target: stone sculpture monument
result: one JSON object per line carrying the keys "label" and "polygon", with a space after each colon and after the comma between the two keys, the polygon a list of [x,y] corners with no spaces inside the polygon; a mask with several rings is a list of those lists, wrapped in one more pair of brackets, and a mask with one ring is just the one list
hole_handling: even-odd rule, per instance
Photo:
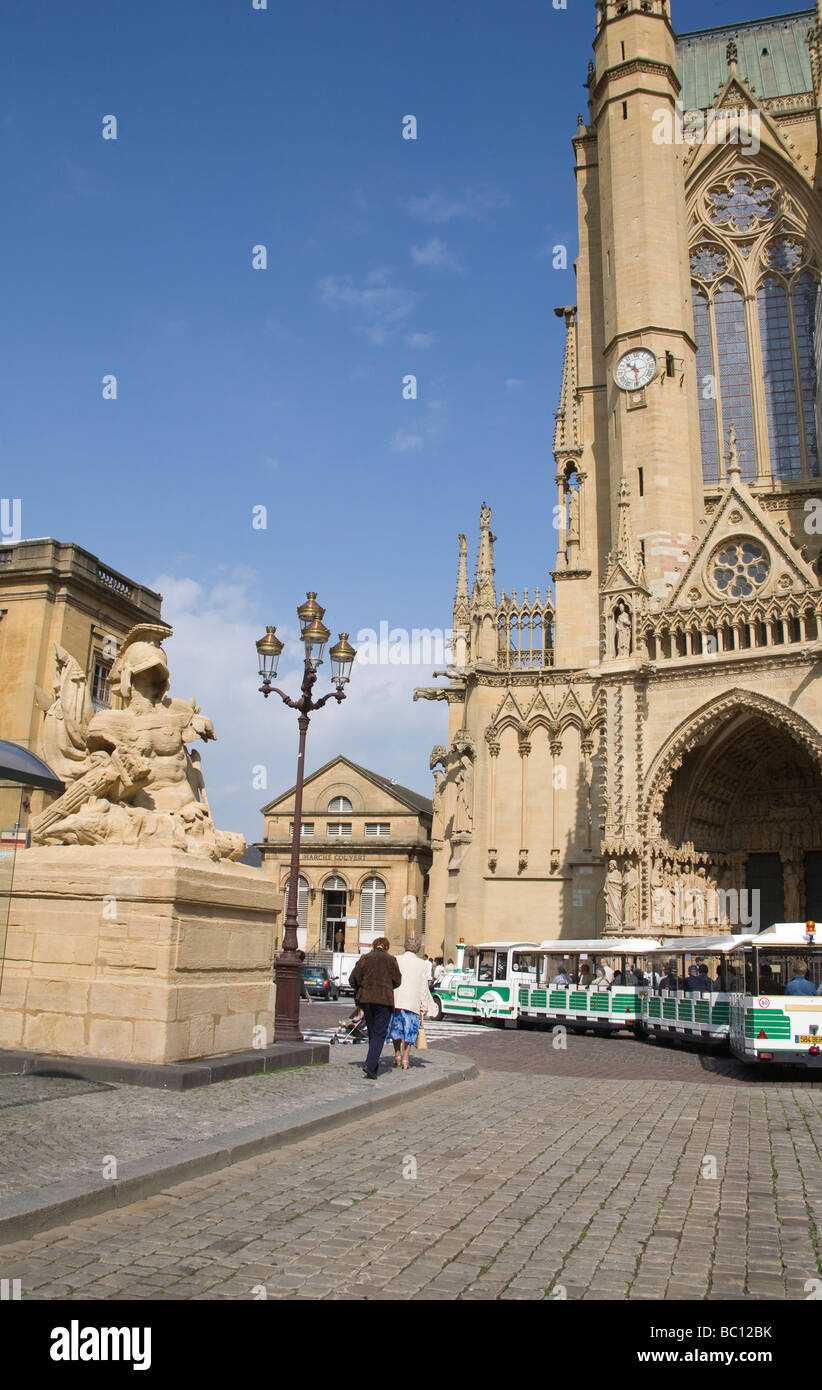
{"label": "stone sculpture monument", "polygon": [[111,670],[112,708],[95,711],[82,668],[62,647],[55,645],[55,688],[37,701],[45,708],[44,755],[67,790],[32,821],[32,848],[17,853],[0,1004],[0,1048],[55,1056],[163,1064],[266,1048],[273,1042],[273,975],[276,887],[261,871],[235,862],[246,849],[242,835],[217,830],[211,817],[197,754],[188,749],[192,741],[215,739],[213,726],[194,702],[170,697],[168,663],[162,644],[172,630],[161,624],[141,624],[128,632]]}

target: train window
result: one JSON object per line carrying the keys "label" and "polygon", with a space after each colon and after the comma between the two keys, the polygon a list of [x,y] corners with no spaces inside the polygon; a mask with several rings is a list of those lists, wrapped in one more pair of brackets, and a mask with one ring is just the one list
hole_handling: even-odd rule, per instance
{"label": "train window", "polygon": [[520,951],[512,953],[512,972],[521,975],[526,975],[532,978],[536,978],[537,966],[537,955],[533,952],[525,952]]}
{"label": "train window", "polygon": [[492,950],[483,950],[478,953],[477,970],[477,977],[480,982],[492,983],[494,976],[494,962],[495,952]]}
{"label": "train window", "polygon": [[806,980],[815,990],[822,981],[822,957],[803,948],[793,949],[767,949],[761,948],[756,951],[758,966],[758,979],[757,992],[762,995],[785,993],[792,980]]}
{"label": "train window", "polygon": [[478,954],[474,948],[466,948],[464,955],[462,970],[468,973],[474,974],[477,961]]}
{"label": "train window", "polygon": [[571,972],[570,965],[570,961],[568,955],[552,954],[546,957],[546,978],[548,983],[553,982],[556,977],[562,972],[570,977]]}
{"label": "train window", "polygon": [[504,951],[496,953],[495,978],[496,981],[504,981],[507,977],[507,969],[508,953]]}

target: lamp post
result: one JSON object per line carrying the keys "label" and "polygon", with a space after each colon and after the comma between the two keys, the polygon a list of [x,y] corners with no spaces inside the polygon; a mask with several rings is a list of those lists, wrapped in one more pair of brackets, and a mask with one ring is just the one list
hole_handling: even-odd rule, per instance
{"label": "lamp post", "polygon": [[299,747],[295,795],[289,887],[282,948],[275,960],[276,995],[274,1033],[274,1041],[302,1041],[299,1023],[301,964],[298,954],[298,893],[305,750],[310,713],[321,708],[332,698],[339,703],[346,698],[344,688],[348,681],[356,653],[344,632],[329,652],[335,689],[317,701],[311,698],[330,632],[321,622],[325,611],[316,601],[316,593],[308,592],[306,600],[297,610],[305,652],[305,664],[300,699],[294,700],[273,685],[284,644],[277,638],[275,626],[268,626],[264,637],[256,642],[262,683],[260,690],[266,698],[272,693],[277,693],[286,705],[298,711]]}

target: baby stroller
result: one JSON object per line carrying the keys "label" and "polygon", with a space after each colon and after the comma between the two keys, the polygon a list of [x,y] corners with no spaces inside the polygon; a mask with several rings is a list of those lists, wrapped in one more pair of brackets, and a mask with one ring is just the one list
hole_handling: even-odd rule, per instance
{"label": "baby stroller", "polygon": [[330,1043],[354,1044],[367,1041],[367,1032],[364,1014],[358,1008],[347,1019],[342,1021],[330,1039]]}

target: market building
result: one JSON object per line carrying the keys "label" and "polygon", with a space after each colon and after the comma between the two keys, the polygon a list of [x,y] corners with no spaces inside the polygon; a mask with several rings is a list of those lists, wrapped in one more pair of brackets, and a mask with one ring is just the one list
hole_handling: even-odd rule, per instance
{"label": "market building", "polygon": [[[410,927],[424,935],[428,872],[431,865],[432,801],[340,755],[305,778],[301,825],[301,850],[298,895],[298,946],[311,953],[366,950],[377,935],[387,936],[393,949],[401,950]],[[264,806],[264,837],[257,847],[263,856],[263,870],[278,884],[277,942],[282,940],[291,858],[295,791],[293,787]],[[439,942],[430,942],[430,954],[439,953]]]}

